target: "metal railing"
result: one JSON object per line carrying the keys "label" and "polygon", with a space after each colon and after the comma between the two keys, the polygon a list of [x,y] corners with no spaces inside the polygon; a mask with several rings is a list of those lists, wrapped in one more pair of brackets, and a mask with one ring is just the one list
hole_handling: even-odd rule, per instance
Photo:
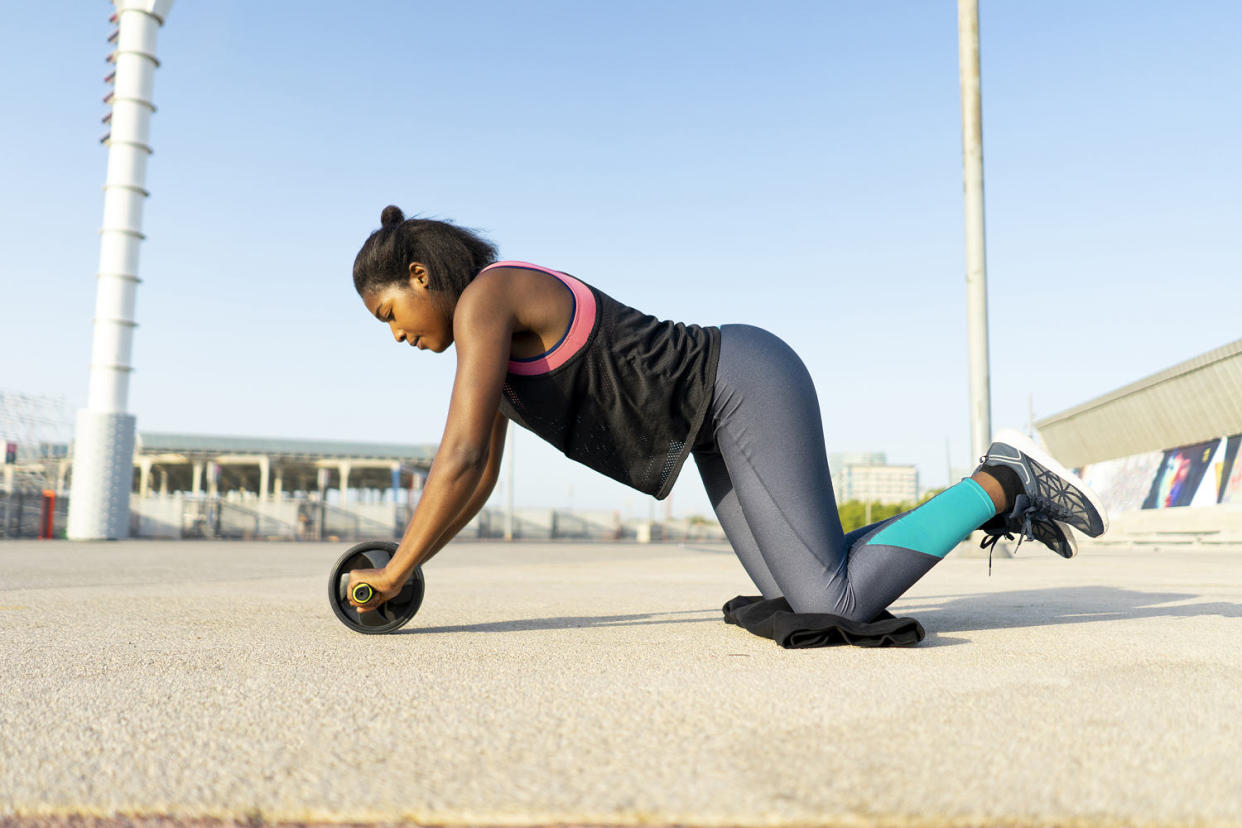
{"label": "metal railing", "polygon": [[291,536],[292,528],[288,523],[245,507],[218,499],[186,500],[181,517],[181,538],[240,539],[244,540],[265,539],[284,539]]}
{"label": "metal railing", "polygon": [[[347,542],[376,539],[399,539],[413,511],[405,506],[395,508],[391,523],[317,500],[302,500],[282,518],[268,514],[256,507],[217,497],[196,497],[167,503],[162,512],[130,508],[130,537],[235,540],[279,540]],[[566,510],[535,510],[527,515],[515,514],[512,520],[513,538],[518,540],[641,541],[668,542],[724,540],[719,525],[704,525],[686,521],[633,521],[609,520],[596,513],[582,514]],[[69,496],[49,497],[42,491],[20,490],[7,493],[0,489],[0,538],[65,538]],[[459,537],[463,539],[504,539],[506,522],[503,510],[485,508]]]}
{"label": "metal railing", "polygon": [[69,500],[67,496],[51,496],[41,491],[17,490],[12,492],[0,491],[0,538],[65,538]]}

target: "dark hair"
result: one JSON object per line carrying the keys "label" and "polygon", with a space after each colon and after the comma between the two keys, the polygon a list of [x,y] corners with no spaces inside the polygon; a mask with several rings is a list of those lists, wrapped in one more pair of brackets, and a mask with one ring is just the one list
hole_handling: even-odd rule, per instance
{"label": "dark hair", "polygon": [[372,233],[363,244],[355,259],[353,270],[354,285],[359,294],[376,291],[396,282],[404,284],[409,279],[409,263],[420,262],[428,268],[428,288],[445,293],[450,304],[454,303],[464,289],[482,269],[497,260],[497,249],[493,244],[472,231],[446,222],[416,218],[406,219],[400,208],[390,204],[381,212],[381,228]]}

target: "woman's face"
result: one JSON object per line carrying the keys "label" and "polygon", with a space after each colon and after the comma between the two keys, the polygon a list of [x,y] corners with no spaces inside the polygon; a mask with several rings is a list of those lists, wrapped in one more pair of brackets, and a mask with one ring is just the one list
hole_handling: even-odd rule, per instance
{"label": "woman's face", "polygon": [[396,341],[439,353],[445,351],[453,342],[451,314],[446,310],[440,296],[430,290],[427,283],[427,272],[422,264],[411,263],[408,283],[392,283],[379,290],[365,293],[362,298],[369,311],[377,318],[388,325]]}

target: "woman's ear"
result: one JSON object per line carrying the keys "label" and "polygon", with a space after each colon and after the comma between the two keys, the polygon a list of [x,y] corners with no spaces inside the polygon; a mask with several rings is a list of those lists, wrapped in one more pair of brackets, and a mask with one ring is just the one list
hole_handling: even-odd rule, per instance
{"label": "woman's ear", "polygon": [[409,283],[412,288],[420,286],[424,288],[428,287],[428,276],[427,271],[423,264],[416,262],[412,262],[409,266]]}

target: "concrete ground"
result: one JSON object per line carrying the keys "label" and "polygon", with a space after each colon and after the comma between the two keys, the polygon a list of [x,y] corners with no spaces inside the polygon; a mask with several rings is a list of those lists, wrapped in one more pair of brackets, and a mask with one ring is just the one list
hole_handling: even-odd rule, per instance
{"label": "concrete ground", "polygon": [[719,608],[728,597],[754,591],[726,547],[468,543],[451,545],[427,569],[427,598],[419,615],[397,635],[362,637],[341,625],[327,606],[327,574],[343,545],[132,542],[93,544],[13,541],[0,544],[0,825],[65,824],[64,816],[148,815],[153,818],[449,824],[922,825],[1242,825],[1242,549],[1089,548],[1069,562],[1032,546],[988,571],[983,559],[952,554],[893,608],[921,619],[929,637],[917,648],[787,650],[721,622]]}

